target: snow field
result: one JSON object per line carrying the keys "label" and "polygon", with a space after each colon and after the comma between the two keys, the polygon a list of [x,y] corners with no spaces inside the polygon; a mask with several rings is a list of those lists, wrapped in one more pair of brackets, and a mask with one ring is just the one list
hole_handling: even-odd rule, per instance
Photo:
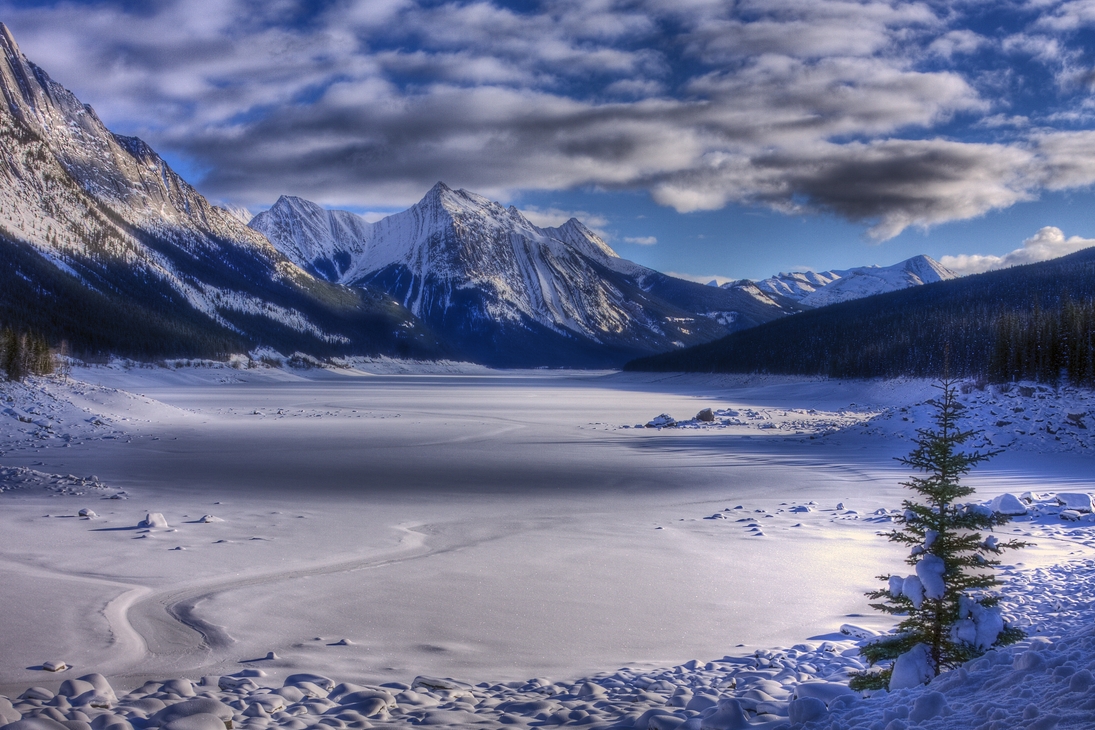
{"label": "snow field", "polygon": [[[20,715],[122,730],[194,722],[156,713],[197,693],[229,706],[234,727],[486,726],[776,727],[809,721],[820,727],[965,726],[1021,727],[1059,717],[1062,727],[1079,726],[1083,694],[1066,689],[1091,661],[1089,647],[1068,632],[1090,620],[1093,531],[1087,451],[1073,446],[1045,472],[1027,456],[975,473],[980,498],[1025,511],[999,532],[1039,543],[1015,556],[1003,610],[1034,637],[989,667],[968,666],[970,680],[859,700],[845,696],[847,674],[862,667],[855,644],[891,625],[868,609],[860,592],[876,586],[875,575],[907,568],[882,538],[903,495],[891,457],[908,451],[908,440],[851,429],[819,440],[750,426],[750,412],[788,419],[905,412],[931,395],[925,382],[845,384],[769,379],[732,387],[554,374],[442,378],[354,378],[351,390],[333,372],[243,371],[253,382],[219,382],[235,369],[185,367],[90,370],[104,385],[44,380],[3,388],[5,402],[53,416],[53,433],[74,433],[78,440],[33,437],[25,420],[6,421],[3,528],[12,541],[0,553],[4,581],[1,680]],[[719,429],[604,429],[606,415],[635,424],[661,411],[695,413],[705,408],[744,422]],[[107,708],[75,683],[57,700],[58,681],[99,671],[117,688],[138,688]],[[1005,670],[1050,684],[1016,700],[979,674]],[[1049,414],[1054,394],[1034,391],[1022,407]],[[1013,666],[1024,651],[1042,656],[1046,669]],[[1069,649],[1059,664],[1043,638]],[[114,390],[129,380],[152,397]],[[116,430],[116,439],[89,441],[103,427]],[[41,669],[50,661],[70,667],[57,674]],[[880,444],[881,461],[861,448]]]}
{"label": "snow field", "polygon": [[[990,653],[921,687],[860,699],[846,688],[847,674],[860,668],[856,639],[845,635],[705,662],[693,661],[672,668],[624,668],[562,683],[545,679],[471,685],[449,678],[416,677],[411,681],[368,686],[340,682],[322,675],[298,673],[271,684],[259,659],[232,675],[203,677],[196,685],[188,680],[150,681],[119,699],[99,675],[64,682],[56,695],[43,687],[31,687],[9,704],[0,698],[0,718],[13,722],[20,718],[46,718],[59,722],[86,722],[93,728],[184,727],[170,722],[209,713],[237,728],[334,728],[436,726],[515,727],[569,726],[636,728],[845,728],[1021,728],[1090,727],[1094,701],[1095,637],[1088,606],[1095,597],[1095,561],[1089,560],[1037,570],[1037,576],[1011,570],[1012,596],[1023,596],[1029,612],[1044,618],[1030,627],[1033,638],[1012,647]],[[1059,606],[1062,594],[1073,600],[1070,609]],[[848,635],[865,631],[854,626],[845,626]]]}
{"label": "snow field", "polygon": [[[1089,453],[1095,446],[1095,393],[1066,385],[1055,389],[1040,383],[964,386],[961,402],[967,406],[962,427],[982,431],[984,435],[970,447],[1047,452]],[[618,425],[613,428],[672,428],[707,431],[728,430],[735,433],[753,433],[760,431],[772,436],[827,437],[834,440],[879,437],[908,442],[919,428],[931,427],[932,407],[925,402],[936,394],[924,390],[923,381],[913,381],[897,387],[898,402],[878,402],[876,394],[868,392],[868,400],[835,410],[812,408],[761,407],[712,408],[711,421],[694,416],[679,420],[665,412],[642,423]],[[735,376],[722,376],[726,381],[733,382]]]}

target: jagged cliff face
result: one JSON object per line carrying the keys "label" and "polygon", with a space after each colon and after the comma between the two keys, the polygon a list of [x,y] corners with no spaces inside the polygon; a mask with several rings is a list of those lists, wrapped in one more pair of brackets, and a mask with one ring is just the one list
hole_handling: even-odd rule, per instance
{"label": "jagged cliff face", "polygon": [[[602,239],[574,218],[558,228],[538,228],[513,207],[508,208],[476,194],[438,183],[412,208],[371,224],[334,225],[349,213],[325,210],[301,199],[285,197],[250,223],[291,259],[317,270],[333,270],[326,262],[339,262],[333,281],[381,288],[419,317],[475,350],[534,346],[538,337],[544,350],[561,347],[569,351],[584,345],[612,349],[609,360],[631,353],[665,350],[717,338],[732,330],[783,315],[787,311],[776,301],[738,290],[714,291],[682,280],[666,287],[667,276],[620,258]],[[340,236],[352,228],[355,237],[348,240]]]}
{"label": "jagged cliff face", "polygon": [[[178,175],[147,145],[137,138],[115,135],[106,128],[90,106],[84,105],[70,92],[23,56],[9,30],[0,23],[0,90],[6,103],[3,115],[6,125],[24,144],[29,142],[41,152],[26,157],[23,172],[48,174],[54,161],[83,192],[111,210],[126,222],[147,229],[165,230],[178,229],[225,237],[275,255],[266,242],[225,210],[212,205]],[[54,186],[38,192],[59,193],[56,186],[64,183],[54,174],[49,174]]]}
{"label": "jagged cliff face", "polygon": [[466,315],[515,324],[527,319],[559,332],[572,332],[602,343],[635,327],[650,328],[659,325],[648,313],[629,305],[628,298],[599,271],[596,265],[616,256],[603,242],[596,259],[528,222],[514,207],[507,208],[465,190],[455,191],[439,183],[414,207],[374,223],[365,253],[357,258],[342,280],[352,282],[398,278],[394,292],[419,317],[448,319],[458,291],[472,289],[481,293],[482,307]]}

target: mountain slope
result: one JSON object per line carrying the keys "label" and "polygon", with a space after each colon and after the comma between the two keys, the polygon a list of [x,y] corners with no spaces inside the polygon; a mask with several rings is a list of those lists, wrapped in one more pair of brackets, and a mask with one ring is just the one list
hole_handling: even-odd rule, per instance
{"label": "mountain slope", "polygon": [[761,290],[787,297],[811,307],[820,307],[845,301],[903,289],[915,286],[958,278],[956,274],[929,257],[920,255],[887,267],[867,266],[844,270],[782,273],[756,283]]}
{"label": "mountain slope", "polygon": [[280,241],[283,247],[279,248],[286,257],[318,276],[330,281],[338,281],[345,273],[351,262],[364,254],[365,242],[371,238],[372,225],[359,216],[346,211],[326,210],[314,203],[295,196],[282,196],[270,209],[259,214],[250,221],[249,227],[264,234],[268,239]]}
{"label": "mountain slope", "polygon": [[[80,348],[146,355],[198,354],[217,355],[262,344],[325,353],[360,347],[364,351],[437,351],[431,335],[404,310],[379,293],[333,286],[304,272],[230,212],[210,204],[140,139],[112,134],[88,107],[23,56],[7,28],[0,23],[0,245],[12,266],[0,273],[0,317],[7,326],[39,328]],[[148,321],[160,321],[176,335],[130,339],[112,323],[120,308]],[[59,279],[25,255],[33,252],[64,275]],[[36,297],[32,308],[22,298]]]}
{"label": "mountain slope", "polygon": [[684,350],[636,360],[624,366],[627,370],[817,374],[841,377],[939,376],[946,371],[958,376],[975,376],[1001,380],[1027,378],[1054,381],[1063,378],[1095,386],[1095,247],[1059,259],[924,285],[820,308],[729,335],[720,340]]}
{"label": "mountain slope", "polygon": [[[796,308],[792,302],[735,290],[717,290],[674,279],[621,258],[600,238],[574,218],[558,228],[538,228],[513,207],[507,208],[478,195],[438,183],[414,207],[373,223],[354,225],[356,240],[341,239],[333,224],[352,214],[325,210],[299,199],[285,197],[250,223],[292,260],[327,273],[338,283],[382,289],[445,337],[454,349],[473,360],[499,365],[614,365],[640,354],[709,341],[735,329],[770,320]],[[317,257],[339,264],[334,269],[316,265]]]}

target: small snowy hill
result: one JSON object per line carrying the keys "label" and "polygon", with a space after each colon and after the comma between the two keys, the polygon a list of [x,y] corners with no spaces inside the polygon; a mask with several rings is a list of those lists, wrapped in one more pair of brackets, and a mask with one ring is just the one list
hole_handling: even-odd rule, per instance
{"label": "small snowy hill", "polygon": [[761,290],[787,297],[811,307],[818,307],[887,292],[895,291],[914,286],[957,278],[956,274],[928,256],[920,255],[887,267],[869,266],[822,272],[801,272],[783,273],[755,283]]}
{"label": "small snowy hill", "polygon": [[340,284],[380,288],[438,332],[442,332],[460,355],[495,365],[534,364],[567,365],[621,363],[629,353],[657,352],[709,341],[736,330],[774,319],[796,309],[792,301],[739,287],[717,290],[669,277],[619,257],[600,237],[574,218],[556,228],[537,228],[514,207],[508,208],[479,195],[438,183],[412,208],[369,224],[344,211],[326,211],[310,202],[284,197],[250,224],[299,265]]}

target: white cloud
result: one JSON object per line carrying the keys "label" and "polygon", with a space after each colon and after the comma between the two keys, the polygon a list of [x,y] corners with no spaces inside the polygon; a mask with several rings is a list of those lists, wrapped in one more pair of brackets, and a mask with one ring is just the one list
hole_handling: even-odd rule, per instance
{"label": "white cloud", "polygon": [[1054,31],[1073,31],[1085,26],[1095,25],[1095,0],[1075,0],[1062,3],[1056,8],[1052,14],[1042,16],[1037,22],[1037,26]]}
{"label": "white cloud", "polygon": [[559,227],[572,218],[576,218],[599,235],[604,236],[596,229],[608,226],[608,219],[602,215],[579,210],[565,210],[557,208],[541,208],[534,206],[529,206],[519,210],[523,216],[538,227]]}
{"label": "white cloud", "polygon": [[958,274],[965,275],[1054,259],[1095,245],[1095,239],[1087,239],[1077,236],[1072,236],[1066,239],[1062,230],[1056,227],[1048,226],[1042,228],[1033,236],[1024,241],[1022,247],[1002,256],[973,254],[965,254],[954,256],[942,256],[939,263]]}
{"label": "white cloud", "polygon": [[1027,116],[1019,115],[1008,115],[1001,113],[981,118],[977,123],[977,126],[991,129],[1008,127],[1019,128],[1026,128],[1031,125],[1031,121]]}
{"label": "white cloud", "polygon": [[967,54],[974,53],[982,47],[990,43],[988,38],[969,30],[963,29],[948,32],[935,40],[928,46],[928,50],[933,54],[949,59],[957,54]]}
{"label": "white cloud", "polygon": [[645,237],[625,237],[623,240],[627,243],[644,246],[655,245],[657,242],[657,238],[653,236],[647,236]]}
{"label": "white cloud", "polygon": [[[343,206],[377,208],[412,204],[437,180],[505,200],[517,191],[591,187],[648,191],[657,202],[683,212],[718,208],[732,202],[763,205],[782,211],[827,211],[868,225],[879,241],[902,231],[975,216],[1038,196],[1039,191],[1090,185],[1095,179],[1095,132],[1073,130],[1091,120],[1090,98],[1030,116],[996,94],[1021,54],[1049,65],[1062,87],[1080,94],[1091,72],[1077,65],[1078,42],[1069,33],[1095,19],[1095,0],[1024,6],[1042,18],[1022,34],[988,38],[962,25],[964,15],[940,3],[867,0],[682,0],[671,5],[659,0],[547,0],[518,12],[491,0],[437,3],[408,0],[327,3],[301,23],[298,3],[245,0],[161,0],[135,13],[124,3],[23,3],[0,0],[0,12],[29,56],[94,107],[120,133],[135,134],[209,172],[198,187],[218,198],[258,208],[286,192]],[[974,52],[997,53],[996,63],[973,70],[965,67]],[[590,226],[604,225],[603,219],[577,215]],[[540,223],[562,223],[544,211]]]}

